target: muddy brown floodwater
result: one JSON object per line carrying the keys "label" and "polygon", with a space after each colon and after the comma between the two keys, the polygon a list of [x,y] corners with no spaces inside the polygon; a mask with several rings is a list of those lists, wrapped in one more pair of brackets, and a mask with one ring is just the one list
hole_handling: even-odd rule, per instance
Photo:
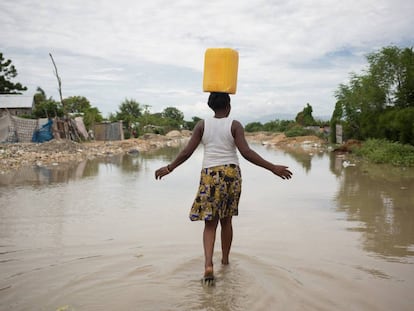
{"label": "muddy brown floodwater", "polygon": [[202,222],[189,222],[188,213],[197,188],[202,155],[200,148],[186,163],[161,181],[154,180],[154,169],[171,161],[179,149],[174,147],[133,155],[116,155],[75,163],[52,163],[48,166],[33,166],[0,175],[0,310],[233,310],[414,310],[414,170],[350,162],[329,152],[311,148],[300,152],[293,149],[288,152],[253,144],[254,149],[271,161],[288,165],[294,173],[293,180],[284,181],[259,168],[241,160],[243,187],[239,216],[234,218],[234,238],[230,266],[220,266],[220,240],[216,242],[215,265],[217,279],[215,287],[203,287],[200,282],[203,269]]}

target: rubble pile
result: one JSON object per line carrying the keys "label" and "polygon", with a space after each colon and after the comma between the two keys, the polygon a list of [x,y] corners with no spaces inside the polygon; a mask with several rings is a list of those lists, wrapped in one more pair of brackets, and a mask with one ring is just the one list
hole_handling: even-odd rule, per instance
{"label": "rubble pile", "polygon": [[55,139],[44,143],[9,143],[0,145],[0,173],[2,173],[19,168],[23,166],[31,166],[35,165],[40,166],[54,165],[67,162],[78,162],[90,159],[110,156],[125,153],[133,153],[146,152],[156,149],[169,146],[178,146],[190,137],[189,131],[182,131],[180,135],[165,135],[147,134],[137,139],[132,139],[116,141],[95,141],[78,143],[70,140],[59,140]]}

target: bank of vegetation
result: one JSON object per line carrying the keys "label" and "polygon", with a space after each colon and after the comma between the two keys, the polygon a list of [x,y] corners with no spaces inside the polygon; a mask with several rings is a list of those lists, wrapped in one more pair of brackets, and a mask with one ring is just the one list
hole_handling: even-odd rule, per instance
{"label": "bank of vegetation", "polygon": [[353,151],[356,155],[361,157],[373,163],[380,164],[391,164],[397,166],[414,167],[414,146],[407,144],[402,144],[398,142],[392,142],[388,140],[382,139],[367,139],[361,146],[357,148],[353,149]]}
{"label": "bank of vegetation", "polygon": [[[374,163],[388,163],[401,166],[414,166],[414,55],[413,48],[399,48],[395,46],[383,48],[376,52],[367,55],[368,67],[360,74],[352,73],[348,83],[340,84],[334,95],[337,100],[333,114],[329,122],[330,130],[330,139],[331,143],[337,143],[337,129],[342,129],[342,137],[343,141],[354,139],[362,141],[361,148],[354,147],[353,151],[358,155],[365,158]],[[282,131],[296,135],[301,135],[306,132],[309,126],[324,125],[313,120],[309,103],[302,112],[297,115],[295,121],[273,121],[265,124],[255,123],[246,125],[246,130],[259,130]]]}
{"label": "bank of vegetation", "polygon": [[352,138],[364,141],[361,148],[355,152],[373,162],[378,163],[390,163],[401,166],[414,166],[414,55],[413,48],[399,48],[391,45],[367,56],[368,66],[361,74],[352,74],[347,84],[341,84],[336,92],[337,102],[331,120],[331,137],[334,142],[336,124],[342,125],[344,137],[348,139]]}

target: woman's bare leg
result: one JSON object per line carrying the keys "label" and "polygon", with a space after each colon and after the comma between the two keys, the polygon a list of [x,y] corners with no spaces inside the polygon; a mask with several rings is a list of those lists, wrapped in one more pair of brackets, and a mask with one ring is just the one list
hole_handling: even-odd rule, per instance
{"label": "woman's bare leg", "polygon": [[229,264],[229,255],[231,247],[233,236],[232,220],[232,216],[231,216],[220,219],[221,229],[221,236],[222,258],[222,264],[226,265]]}
{"label": "woman's bare leg", "polygon": [[205,276],[213,276],[213,258],[215,239],[216,235],[216,231],[218,223],[218,219],[217,217],[214,219],[209,221],[205,221],[205,226],[203,234],[203,240],[205,259]]}

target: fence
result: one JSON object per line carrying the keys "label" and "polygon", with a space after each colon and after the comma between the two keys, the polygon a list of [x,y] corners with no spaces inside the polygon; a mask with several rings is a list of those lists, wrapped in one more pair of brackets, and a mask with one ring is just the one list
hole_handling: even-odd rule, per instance
{"label": "fence", "polygon": [[[21,142],[41,142],[49,140],[53,138],[60,139],[68,139],[78,141],[89,139],[88,134],[86,131],[82,118],[79,117],[74,119],[61,119],[57,118],[53,119],[53,122],[46,118],[40,119],[25,119],[8,114],[0,117],[0,142],[10,143]],[[39,138],[39,132],[43,132],[42,134],[47,131],[52,133],[46,137],[44,134],[40,140]],[[45,125],[49,123],[50,127],[41,128]]]}
{"label": "fence", "polygon": [[0,142],[6,142],[10,143],[17,142],[31,142],[33,135],[34,131],[42,126],[48,122],[48,119],[38,119],[34,120],[21,118],[7,114],[8,115],[3,115],[0,119]]}

